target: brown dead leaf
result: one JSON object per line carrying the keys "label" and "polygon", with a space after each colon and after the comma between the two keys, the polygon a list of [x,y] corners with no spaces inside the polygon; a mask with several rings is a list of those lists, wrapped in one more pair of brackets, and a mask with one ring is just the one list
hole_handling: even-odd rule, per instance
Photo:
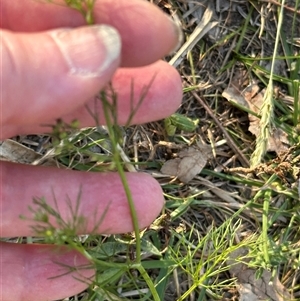
{"label": "brown dead leaf", "polygon": [[277,301],[282,301],[291,300],[291,296],[279,280],[276,275],[273,280],[272,277],[271,272],[264,270],[260,279],[256,279],[255,274],[256,270],[248,267],[246,263],[240,262],[240,260],[246,256],[248,252],[246,248],[240,248],[231,253],[230,258],[227,263],[230,267],[229,271],[232,277],[236,277],[239,285],[238,288],[240,295],[240,300],[247,301],[260,301],[264,300]]}
{"label": "brown dead leaf", "polygon": [[9,139],[8,139],[1,142],[0,143],[0,160],[18,163],[27,164],[33,164],[40,161],[40,165],[51,166],[57,166],[57,163],[51,158],[44,159],[42,155],[27,147],[13,140]]}
{"label": "brown dead leaf", "polygon": [[[223,91],[222,96],[228,100],[232,101],[238,104],[248,108],[255,113],[259,114],[264,100],[264,96],[266,89],[261,90],[257,84],[253,84],[249,85],[241,92],[237,84],[237,80],[233,80],[233,84]],[[275,128],[271,134],[268,142],[267,151],[274,151],[278,154],[283,151],[287,150],[289,146],[289,142],[287,136],[285,132],[279,128]],[[252,114],[248,114],[250,123],[249,127],[249,131],[257,137],[259,133],[260,129],[260,119]]]}
{"label": "brown dead leaf", "polygon": [[178,154],[178,158],[173,159],[168,161],[162,166],[161,171],[163,173],[171,176],[175,176],[184,183],[190,182],[196,175],[200,173],[207,163],[208,160],[211,155],[211,148],[207,145],[203,145],[198,147],[190,147],[179,152]]}
{"label": "brown dead leaf", "polygon": [[29,164],[42,156],[33,150],[13,140],[9,139],[8,139],[0,143],[0,159],[6,161],[14,162],[19,163]]}

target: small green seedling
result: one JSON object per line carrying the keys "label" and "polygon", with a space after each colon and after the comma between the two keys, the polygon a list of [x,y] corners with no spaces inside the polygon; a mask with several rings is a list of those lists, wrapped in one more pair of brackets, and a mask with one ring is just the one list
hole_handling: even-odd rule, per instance
{"label": "small green seedling", "polygon": [[199,119],[192,119],[181,114],[175,113],[169,117],[164,120],[164,124],[166,132],[168,136],[174,136],[177,129],[188,132],[192,132],[195,131],[198,125],[199,121]]}

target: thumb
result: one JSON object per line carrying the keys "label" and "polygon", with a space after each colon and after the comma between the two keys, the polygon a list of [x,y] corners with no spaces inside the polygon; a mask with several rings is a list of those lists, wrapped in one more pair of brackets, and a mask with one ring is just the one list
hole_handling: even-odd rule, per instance
{"label": "thumb", "polygon": [[44,121],[59,117],[72,111],[83,104],[96,94],[109,80],[118,66],[120,61],[121,42],[118,32],[112,27],[105,25],[88,26],[74,29],[66,28],[31,34],[18,34],[3,30],[0,34],[2,53],[0,62],[1,104],[0,124],[3,131],[7,128],[40,123]]}

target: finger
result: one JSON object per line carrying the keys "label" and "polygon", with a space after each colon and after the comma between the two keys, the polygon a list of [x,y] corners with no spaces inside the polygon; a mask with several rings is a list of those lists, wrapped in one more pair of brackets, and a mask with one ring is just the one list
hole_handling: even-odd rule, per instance
{"label": "finger", "polygon": [[[146,67],[131,69],[119,69],[113,78],[112,84],[117,96],[117,108],[116,113],[119,124],[126,124],[130,118],[133,110],[136,110],[131,120],[131,124],[140,124],[164,118],[170,115],[179,107],[182,97],[182,88],[181,79],[178,73],[175,69],[165,62],[161,61]],[[98,122],[104,124],[105,120],[102,108],[101,100],[93,98],[87,105],[91,112],[89,112],[85,107],[81,107],[69,114],[64,116],[55,110],[58,117],[68,123],[76,119],[82,127],[87,126],[95,126],[96,122],[92,113],[97,116]],[[31,121],[31,119],[26,120],[26,124],[19,126],[2,127],[2,134],[8,137],[21,134],[51,132],[51,128],[44,125],[53,125],[57,122],[53,119],[49,121],[48,117],[49,111],[45,110],[39,114],[39,120],[36,125],[27,126]],[[26,109],[28,109],[28,117],[31,112],[30,108],[15,107],[14,112],[17,119],[20,114],[27,114]],[[11,105],[8,102],[7,106]]]}
{"label": "finger", "polygon": [[[114,27],[119,31],[122,41],[122,66],[139,66],[151,63],[159,59],[169,53],[176,48],[181,33],[180,29],[157,8],[146,1],[134,0],[98,0],[95,5],[94,12],[96,23],[101,23],[110,25]],[[18,31],[32,32],[46,30],[61,27],[67,27],[83,26],[85,22],[81,14],[62,5],[49,4],[44,1],[24,0],[20,1],[2,0],[2,14],[3,18],[2,23],[3,28]],[[23,12],[26,8],[26,13]]]}
{"label": "finger", "polygon": [[1,69],[0,80],[2,85],[1,98],[2,98],[0,124],[5,125],[23,125],[29,122],[33,123],[40,122],[40,116],[46,114],[51,118],[56,118],[58,112],[65,114],[82,105],[99,91],[108,81],[118,66],[121,45],[118,33],[113,28],[103,25],[101,26],[85,27],[71,30],[67,29],[50,31],[42,34],[13,34],[6,31],[2,32],[2,46],[0,69]]}
{"label": "finger", "polygon": [[[33,197],[42,198],[61,215],[61,220],[72,226],[78,234],[94,232],[111,234],[128,232],[133,230],[132,219],[126,195],[120,177],[117,173],[90,173],[67,170],[60,170],[55,168],[35,166],[28,166],[2,162],[0,166],[1,174],[1,189],[0,210],[1,214],[0,229],[2,237],[27,236],[36,235],[32,229],[37,223],[30,220],[35,216],[29,209],[30,205],[35,212],[40,208],[33,203]],[[161,187],[151,176],[143,173],[127,173],[126,176],[135,206],[140,228],[148,226],[160,212],[164,202]],[[50,220],[55,227],[61,228],[57,220],[50,216]],[[20,215],[27,217],[26,220],[20,219]],[[74,220],[79,222],[74,224]]]}
{"label": "finger", "polygon": [[120,33],[122,40],[122,66],[129,67],[139,66],[149,64],[157,60],[173,51],[177,48],[181,41],[181,30],[178,25],[165,15],[155,6],[146,1],[142,1],[136,0],[132,1],[124,0],[119,1],[109,0],[96,1],[96,13],[95,18],[97,23],[109,24],[117,29]]}
{"label": "finger", "polygon": [[67,250],[66,248],[55,246],[28,244],[0,243],[0,259],[1,273],[0,282],[1,300],[10,301],[20,301],[28,300],[32,301],[53,300],[59,300],[81,292],[86,288],[92,279],[94,272],[88,260],[76,251]]}

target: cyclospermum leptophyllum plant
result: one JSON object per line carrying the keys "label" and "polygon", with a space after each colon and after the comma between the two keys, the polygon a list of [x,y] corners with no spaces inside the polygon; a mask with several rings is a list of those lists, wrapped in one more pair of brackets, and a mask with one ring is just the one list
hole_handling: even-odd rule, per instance
{"label": "cyclospermum leptophyllum plant", "polygon": [[[32,229],[37,231],[37,235],[46,237],[45,242],[54,242],[60,244],[67,244],[80,252],[93,262],[97,269],[103,270],[103,267],[108,269],[112,268],[116,268],[122,271],[136,269],[145,281],[151,293],[151,300],[159,301],[160,299],[156,290],[153,282],[141,263],[142,244],[137,215],[129,186],[126,177],[123,164],[120,155],[120,149],[119,145],[120,139],[120,129],[117,125],[117,115],[116,111],[117,105],[117,96],[110,84],[106,89],[100,92],[96,98],[101,102],[104,113],[107,133],[111,146],[111,157],[115,168],[119,175],[127,198],[133,225],[134,231],[132,242],[135,242],[135,247],[133,260],[126,259],[126,262],[109,262],[97,258],[89,253],[80,240],[76,238],[76,231],[84,229],[87,217],[77,216],[76,208],[69,207],[74,221],[64,221],[60,215],[57,209],[48,205],[46,200],[42,198],[34,198],[34,208],[30,208],[33,215],[33,220],[38,224]],[[66,0],[62,2],[58,2],[55,0],[43,0],[54,4],[65,5],[81,13],[85,19],[88,26],[94,24],[93,10],[96,0]],[[128,119],[127,124],[129,125],[133,116],[147,94],[150,87],[154,79],[154,77],[149,84],[142,92],[136,105],[131,107],[131,113]],[[97,117],[88,107],[87,109],[94,118],[97,126],[99,124]],[[51,222],[54,218],[61,228],[56,229]],[[60,120],[58,126],[61,130],[60,124],[65,126],[63,120]],[[68,136],[62,134],[61,139],[68,139]],[[81,195],[79,191],[77,202],[79,204]],[[103,216],[99,218],[98,225],[102,222]],[[133,82],[131,88],[133,92]],[[52,127],[57,130],[57,126]],[[56,141],[59,146],[60,141]],[[107,209],[105,207],[104,216]]]}

